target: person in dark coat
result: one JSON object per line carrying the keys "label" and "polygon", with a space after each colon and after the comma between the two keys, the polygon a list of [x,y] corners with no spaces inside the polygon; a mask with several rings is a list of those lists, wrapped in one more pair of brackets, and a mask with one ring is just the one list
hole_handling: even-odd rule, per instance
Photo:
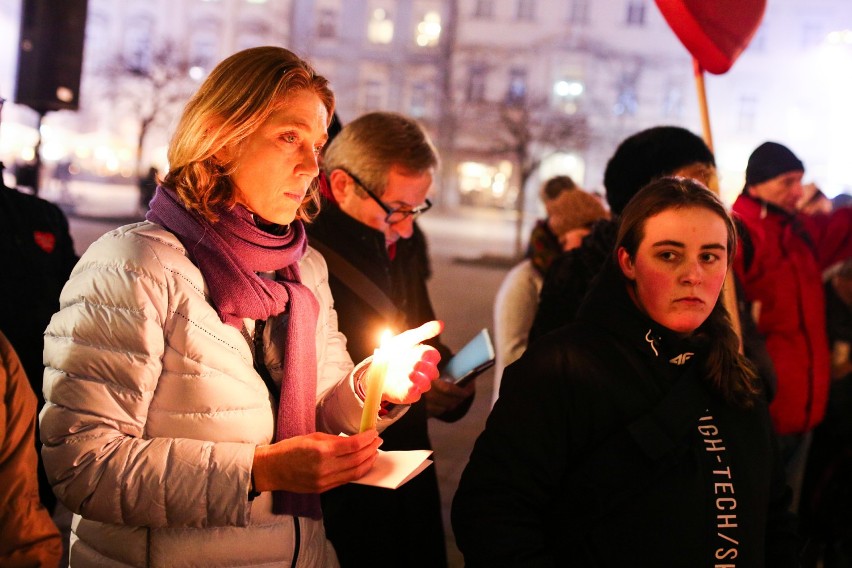
{"label": "person in dark coat", "polygon": [[467,566],[710,566],[798,567],[798,539],[768,409],[753,367],[738,351],[739,342],[719,295],[738,243],[735,228],[718,196],[692,180],[666,177],[649,184],[624,208],[614,250],[572,323],[531,345],[521,359],[506,369],[501,394],[473,450],[453,502],[452,524]]}
{"label": "person in dark coat", "polygon": [[[431,273],[426,237],[414,220],[431,206],[427,196],[439,158],[427,134],[416,121],[395,113],[377,112],[366,114],[345,125],[324,152],[323,167],[328,182],[326,198],[316,219],[307,228],[310,245],[323,253],[329,266],[329,282],[335,302],[339,328],[347,338],[347,349],[353,358],[371,355],[384,328],[398,329],[436,319],[426,285]],[[351,484],[323,493],[322,502],[327,535],[335,547],[342,566],[365,566],[379,562],[378,554],[391,558],[396,565],[439,567],[448,565],[437,478],[432,466],[395,491]],[[463,389],[441,381],[434,381],[431,389],[397,423],[383,432],[382,450],[431,449],[426,419],[433,417],[447,421],[459,420],[468,410],[473,398],[473,382]],[[436,340],[432,345],[440,351],[443,364],[450,359],[450,349]],[[354,277],[343,269],[335,257],[340,257],[360,276]],[[382,301],[364,293],[364,287],[376,287]],[[364,510],[376,512],[365,524]]]}
{"label": "person in dark coat", "polygon": [[[0,328],[16,351],[31,386],[37,397],[37,415],[45,404],[42,389],[42,354],[44,346],[43,334],[51,317],[59,308],[59,295],[78,259],[75,251],[66,216],[58,206],[41,198],[5,186],[3,179],[3,166],[0,162],[0,267]],[[40,497],[45,507],[52,512],[56,504],[56,498],[50,488],[39,452],[38,471]],[[41,448],[37,429],[35,437],[36,448]]]}

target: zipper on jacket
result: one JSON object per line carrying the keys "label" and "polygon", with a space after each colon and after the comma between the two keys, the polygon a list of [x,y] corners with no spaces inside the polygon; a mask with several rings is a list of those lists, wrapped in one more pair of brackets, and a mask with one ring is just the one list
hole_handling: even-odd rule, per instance
{"label": "zipper on jacket", "polygon": [[296,568],[300,551],[301,535],[300,520],[298,516],[293,516],[294,524],[294,545],[293,556],[291,564],[291,568]]}
{"label": "zipper on jacket", "polygon": [[265,383],[269,391],[277,400],[278,394],[274,381],[268,369],[265,364],[263,337],[263,333],[265,326],[265,320],[256,320],[253,341],[254,367]]}

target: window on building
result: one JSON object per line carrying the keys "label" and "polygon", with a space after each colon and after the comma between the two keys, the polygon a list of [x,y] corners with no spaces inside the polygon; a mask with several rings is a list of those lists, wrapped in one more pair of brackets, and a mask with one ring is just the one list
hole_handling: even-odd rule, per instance
{"label": "window on building", "polygon": [[370,13],[370,19],[368,25],[368,37],[370,42],[376,44],[390,44],[393,39],[394,31],[394,24],[390,12],[384,8],[375,8]]}
{"label": "window on building", "polygon": [[466,100],[469,102],[481,102],[485,100],[486,84],[486,67],[482,64],[475,64],[470,66],[468,73],[468,77],[466,93]]}
{"label": "window on building", "polygon": [[520,104],[525,100],[527,88],[527,70],[519,67],[515,67],[509,70],[509,79],[506,97],[507,104]]}
{"label": "window on building", "polygon": [[481,19],[493,19],[494,15],[494,0],[477,0],[475,4],[474,14],[474,18]]}
{"label": "window on building", "polygon": [[329,7],[325,7],[318,10],[317,15],[317,23],[316,34],[318,38],[325,39],[335,39],[338,35],[338,11]]}
{"label": "window on building", "polygon": [[646,6],[645,0],[628,0],[627,5],[627,13],[626,24],[632,26],[644,26],[645,22]]}
{"label": "window on building", "polygon": [[535,0],[517,0],[516,15],[516,19],[520,21],[533,21],[535,18],[535,12],[536,4]]}
{"label": "window on building", "polygon": [[589,0],[571,0],[569,5],[568,20],[570,23],[578,25],[584,25],[589,23]]}
{"label": "window on building", "polygon": [[370,79],[365,82],[362,92],[362,99],[361,103],[363,111],[367,112],[380,109],[384,107],[384,99],[385,91],[383,83],[376,79]]}
{"label": "window on building", "polygon": [[623,73],[619,79],[617,84],[618,94],[613,109],[613,113],[617,116],[634,116],[638,109],[637,85],[638,77],[636,73]]}
{"label": "window on building", "polygon": [[428,83],[424,82],[416,82],[411,87],[411,91],[409,107],[409,114],[414,117],[419,119],[428,115],[429,111],[430,88]]}
{"label": "window on building", "polygon": [[553,93],[555,102],[557,107],[567,114],[574,114],[577,110],[577,100],[583,93],[585,89],[583,82],[576,79],[566,78],[555,82],[553,86]]}
{"label": "window on building", "polygon": [[425,13],[423,17],[416,27],[415,32],[415,41],[418,46],[423,47],[432,47],[438,45],[442,29],[441,24],[441,17],[439,12],[432,10]]}
{"label": "window on building", "polygon": [[756,124],[757,106],[757,97],[753,95],[744,95],[739,98],[738,119],[738,123],[737,127],[739,131],[744,133],[753,132]]}

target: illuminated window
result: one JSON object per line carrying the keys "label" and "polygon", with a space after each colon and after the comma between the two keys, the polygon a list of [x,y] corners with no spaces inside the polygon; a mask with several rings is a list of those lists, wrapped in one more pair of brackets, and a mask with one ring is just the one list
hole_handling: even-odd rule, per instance
{"label": "illuminated window", "polygon": [[368,27],[368,37],[370,42],[376,44],[389,44],[393,40],[394,26],[390,13],[385,8],[376,8],[371,12]]}
{"label": "illuminated window", "polygon": [[577,110],[577,100],[583,93],[585,89],[581,81],[574,79],[563,79],[554,83],[553,90],[554,98],[558,107],[567,114],[574,114]]}
{"label": "illuminated window", "polygon": [[632,26],[644,26],[645,20],[646,4],[644,0],[629,0],[627,4],[627,13],[626,24]]}
{"label": "illuminated window", "polygon": [[421,47],[429,47],[437,45],[439,41],[442,28],[441,25],[441,18],[439,13],[435,11],[429,11],[424,15],[422,20],[417,24],[415,40],[417,45]]}
{"label": "illuminated window", "polygon": [[460,163],[457,169],[459,191],[462,203],[473,205],[502,207],[512,204],[517,192],[511,190],[509,184],[512,176],[513,168],[511,162],[503,160],[496,164],[490,164],[470,161]]}

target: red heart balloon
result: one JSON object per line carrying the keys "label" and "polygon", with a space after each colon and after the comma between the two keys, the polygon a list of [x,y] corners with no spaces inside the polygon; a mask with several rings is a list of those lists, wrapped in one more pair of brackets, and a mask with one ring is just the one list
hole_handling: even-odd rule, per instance
{"label": "red heart balloon", "polygon": [[669,25],[686,48],[704,69],[715,74],[722,74],[729,70],[737,58],[745,49],[759,27],[766,5],[766,0],[656,0],[657,5]]}

